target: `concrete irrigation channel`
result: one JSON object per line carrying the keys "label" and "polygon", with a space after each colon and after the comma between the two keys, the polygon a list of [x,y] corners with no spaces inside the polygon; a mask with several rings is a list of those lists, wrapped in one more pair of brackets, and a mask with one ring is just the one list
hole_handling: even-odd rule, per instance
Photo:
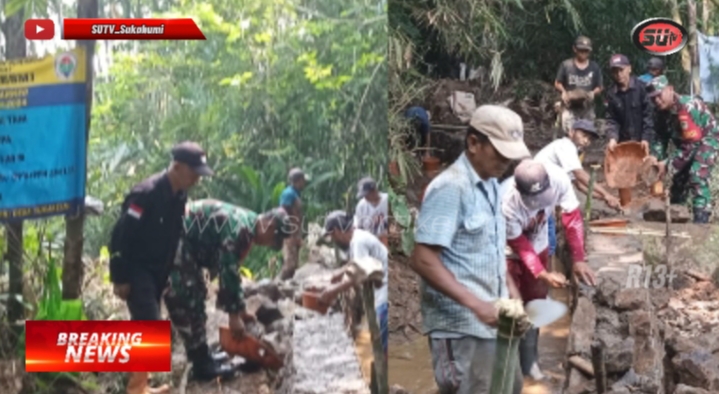
{"label": "concrete irrigation channel", "polygon": [[[307,262],[301,266],[292,280],[284,282],[273,280],[249,281],[243,285],[248,310],[257,316],[258,324],[247,327],[250,332],[270,344],[284,360],[284,367],[278,371],[261,370],[245,364],[243,373],[236,379],[223,383],[188,383],[179,391],[188,394],[206,394],[210,393],[235,394],[370,394],[367,376],[362,372],[360,359],[349,327],[357,323],[352,313],[355,302],[352,294],[341,299],[324,315],[302,307],[302,288],[329,283],[332,268],[336,260],[333,250],[325,247],[312,247]],[[208,339],[210,343],[218,343],[218,327],[228,324],[226,314],[214,310],[214,299],[209,299],[208,304]],[[184,374],[184,362],[181,349],[177,349],[177,362],[172,369]],[[232,362],[242,363],[241,358],[235,357]]]}

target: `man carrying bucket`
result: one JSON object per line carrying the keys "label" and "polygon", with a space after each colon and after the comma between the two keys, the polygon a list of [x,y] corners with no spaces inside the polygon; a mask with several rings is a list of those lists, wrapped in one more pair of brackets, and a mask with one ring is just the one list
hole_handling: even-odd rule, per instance
{"label": "man carrying bucket", "polygon": [[677,95],[665,76],[661,75],[653,79],[647,88],[648,94],[653,100],[657,110],[669,115],[672,139],[679,145],[668,158],[651,158],[657,163],[660,178],[666,173],[669,166],[675,171],[670,192],[671,204],[682,204],[686,202],[688,192],[692,198],[693,211],[695,223],[708,223],[711,211],[711,191],[709,187],[709,182],[719,149],[719,127],[713,115],[703,101],[699,98],[685,95]]}
{"label": "man carrying bucket", "polygon": [[631,65],[627,57],[621,54],[615,54],[610,59],[609,64],[614,85],[607,90],[605,99],[607,134],[609,141],[607,149],[613,151],[617,144],[628,141],[636,141],[641,143],[645,153],[649,155],[649,145],[654,138],[653,109],[645,89],[645,85],[632,75]]}
{"label": "man carrying bucket", "polygon": [[170,287],[164,298],[173,326],[181,335],[188,359],[193,365],[193,379],[208,380],[231,377],[235,371],[228,365],[222,364],[220,359],[211,355],[207,344],[205,303],[207,292],[203,269],[209,270],[210,278],[219,277],[219,290],[217,296],[217,307],[229,314],[229,327],[234,338],[240,339],[245,333],[244,322],[255,319],[246,312],[239,271],[242,260],[247,256],[253,244],[269,247],[280,250],[283,242],[291,233],[289,216],[281,207],[259,215],[243,208],[220,201],[207,199],[188,203],[184,217],[184,232],[176,253],[170,276]]}
{"label": "man carrying bucket", "polygon": [[[507,261],[508,271],[517,287],[524,303],[538,299],[545,299],[548,295],[548,287],[564,287],[568,282],[562,273],[550,272],[549,256],[548,221],[556,206],[561,207],[566,239],[572,256],[572,271],[577,279],[589,285],[595,285],[594,273],[585,261],[583,220],[581,211],[569,177],[563,169],[552,164],[529,159],[521,162],[515,170],[513,185],[504,196],[502,203],[502,211],[506,220],[507,242],[512,251]],[[538,329],[533,329],[524,336],[520,344],[520,363],[523,374],[539,381],[544,377],[538,366]]]}

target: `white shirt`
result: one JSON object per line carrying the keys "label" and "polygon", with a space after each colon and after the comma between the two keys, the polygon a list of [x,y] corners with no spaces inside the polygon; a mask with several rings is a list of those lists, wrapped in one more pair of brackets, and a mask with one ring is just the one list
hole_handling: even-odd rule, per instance
{"label": "white shirt", "polygon": [[528,238],[537,253],[541,252],[549,246],[547,220],[556,206],[560,206],[565,213],[579,208],[579,203],[567,173],[561,168],[552,164],[544,163],[547,172],[549,176],[552,193],[552,201],[550,205],[542,209],[531,211],[526,208],[522,201],[521,196],[514,183],[504,196],[502,206],[502,210],[506,220],[507,240],[513,240],[523,234]]}
{"label": "white shirt", "polygon": [[386,248],[378,238],[369,232],[359,229],[355,229],[351,240],[349,253],[351,259],[357,259],[365,257],[371,257],[381,262],[383,266],[384,275],[382,287],[374,289],[374,299],[376,308],[388,303],[388,290],[387,286],[388,280],[388,252]]}
{"label": "white shirt", "polygon": [[578,147],[567,137],[563,137],[552,142],[539,151],[535,156],[534,159],[542,163],[549,163],[562,168],[566,172],[569,174],[570,179],[574,179],[573,171],[578,170],[583,168],[579,157]]}
{"label": "white shirt", "polygon": [[365,230],[377,236],[386,233],[388,215],[388,193],[380,193],[380,202],[376,205],[372,204],[364,198],[357,203],[354,215],[354,228]]}

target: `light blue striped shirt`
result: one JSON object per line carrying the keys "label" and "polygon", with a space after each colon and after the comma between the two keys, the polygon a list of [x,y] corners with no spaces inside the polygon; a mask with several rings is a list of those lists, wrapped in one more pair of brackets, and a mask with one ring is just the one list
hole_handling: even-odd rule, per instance
{"label": "light blue striped shirt", "polygon": [[[452,165],[436,177],[426,189],[417,223],[416,243],[444,247],[440,257],[446,268],[452,272],[459,282],[485,302],[507,297],[505,249],[506,239],[505,220],[500,206],[499,187],[497,179],[482,180],[470,164],[464,153]],[[420,288],[424,333],[436,337],[472,336],[482,338],[496,338],[496,330],[481,323],[471,311],[428,285],[422,279]]]}

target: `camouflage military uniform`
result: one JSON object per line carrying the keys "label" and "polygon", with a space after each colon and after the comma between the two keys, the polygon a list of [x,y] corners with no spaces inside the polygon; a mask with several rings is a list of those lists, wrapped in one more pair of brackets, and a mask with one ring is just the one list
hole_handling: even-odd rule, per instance
{"label": "camouflage military uniform", "polygon": [[678,148],[667,159],[669,164],[676,172],[672,184],[672,194],[674,203],[681,203],[684,198],[684,194],[687,190],[692,196],[692,202],[695,210],[705,210],[710,207],[711,199],[711,194],[708,183],[714,166],[719,148],[719,128],[714,117],[701,99],[688,96],[679,96],[676,104],[671,110],[671,115],[668,119],[671,131],[668,138],[658,139],[653,148],[653,153],[662,161],[666,156],[666,149],[670,138]]}
{"label": "camouflage military uniform", "polygon": [[177,251],[170,276],[170,287],[164,299],[172,322],[182,337],[186,350],[190,352],[206,344],[206,322],[205,301],[207,297],[207,290],[202,269],[208,269],[211,279],[219,276],[220,287],[217,298],[217,308],[229,313],[243,312],[245,308],[239,272],[240,262],[250,250],[254,236],[257,214],[240,207],[214,200],[205,200],[188,203],[184,219],[184,234]]}

